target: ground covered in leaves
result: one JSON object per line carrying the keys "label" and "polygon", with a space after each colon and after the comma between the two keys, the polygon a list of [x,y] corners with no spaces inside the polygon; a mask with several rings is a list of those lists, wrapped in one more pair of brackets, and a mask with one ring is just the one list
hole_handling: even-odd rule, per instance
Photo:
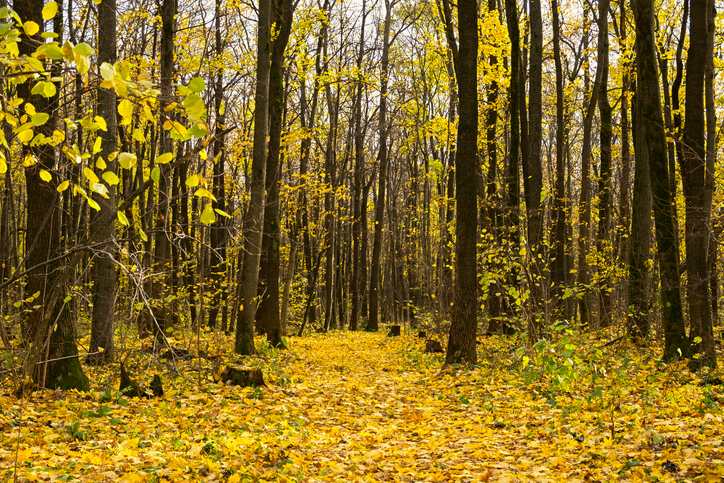
{"label": "ground covered in leaves", "polygon": [[[423,354],[424,341],[408,336],[393,338],[380,334],[342,332],[288,339],[289,350],[278,351],[262,345],[262,356],[238,359],[228,350],[234,343],[212,335],[186,345],[194,354],[200,346],[205,357],[168,361],[139,348],[127,349],[129,370],[144,385],[156,374],[161,372],[166,394],[159,399],[128,398],[118,392],[118,362],[105,369],[86,368],[94,388],[88,393],[37,391],[24,401],[13,397],[9,385],[0,389],[0,477],[22,481],[220,481],[237,482],[466,481],[722,481],[724,470],[724,429],[721,379],[691,374],[682,363],[660,364],[655,347],[637,347],[624,340],[605,346],[606,341],[578,337],[561,329],[552,342],[542,342],[531,348],[516,338],[490,337],[479,341],[480,366],[442,368],[442,356]],[[224,364],[242,364],[262,368],[268,387],[255,388],[229,387],[213,380]]]}

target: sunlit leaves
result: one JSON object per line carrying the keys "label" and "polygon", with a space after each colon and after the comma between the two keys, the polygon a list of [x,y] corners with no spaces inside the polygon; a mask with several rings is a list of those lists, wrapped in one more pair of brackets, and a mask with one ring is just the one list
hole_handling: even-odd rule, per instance
{"label": "sunlit leaves", "polygon": [[58,6],[56,2],[52,1],[45,5],[42,11],[42,18],[45,20],[49,20],[56,16],[58,10]]}
{"label": "sunlit leaves", "polygon": [[47,122],[50,116],[47,113],[43,112],[41,113],[37,113],[32,116],[32,121],[33,125],[37,126],[41,126]]}
{"label": "sunlit leaves", "polygon": [[118,161],[122,168],[126,169],[130,169],[136,165],[137,159],[136,155],[131,153],[126,152],[122,152],[118,157]]}
{"label": "sunlit leaves", "polygon": [[111,171],[105,171],[102,175],[103,180],[109,185],[111,186],[118,185],[120,180],[119,179],[115,173]]}
{"label": "sunlit leaves", "polygon": [[31,21],[26,21],[23,25],[23,27],[24,31],[27,36],[32,36],[36,35],[39,31],[40,29],[39,25],[35,22]]}
{"label": "sunlit leaves", "polygon": [[106,81],[112,81],[115,77],[116,74],[114,66],[111,64],[105,62],[101,64],[100,71],[101,77]]}
{"label": "sunlit leaves", "polygon": [[129,220],[127,218],[123,211],[117,211],[117,218],[122,225],[126,226],[130,226]]}
{"label": "sunlit leaves", "polygon": [[51,173],[44,169],[40,169],[39,171],[39,175],[42,180],[46,182],[50,182],[52,180],[52,176]]}
{"label": "sunlit leaves", "polygon": [[191,176],[186,180],[186,185],[191,188],[198,186],[200,182],[200,177],[196,174],[195,174]]}
{"label": "sunlit leaves", "polygon": [[89,44],[85,43],[80,43],[76,45],[75,45],[73,49],[73,52],[78,55],[87,57],[91,56],[94,52],[94,50]]}
{"label": "sunlit leaves", "polygon": [[173,154],[171,153],[165,153],[157,157],[156,162],[159,164],[166,164],[172,161],[173,159]]}
{"label": "sunlit leaves", "polygon": [[93,170],[88,167],[84,167],[83,172],[84,176],[92,183],[98,183],[99,179],[93,171]]}
{"label": "sunlit leaves", "polygon": [[122,119],[120,125],[130,125],[132,121],[133,105],[130,100],[124,99],[119,102],[118,107],[118,113]]}
{"label": "sunlit leaves", "polygon": [[207,204],[204,209],[201,215],[200,220],[203,224],[213,224],[216,220],[216,216],[213,209],[211,204]]}
{"label": "sunlit leaves", "polygon": [[202,92],[205,88],[205,83],[204,79],[200,77],[195,77],[197,78],[192,79],[188,86],[188,87],[192,92],[197,93]]}
{"label": "sunlit leaves", "polygon": [[69,187],[70,183],[68,180],[66,180],[64,181],[58,185],[57,190],[58,192],[62,192],[64,191]]}

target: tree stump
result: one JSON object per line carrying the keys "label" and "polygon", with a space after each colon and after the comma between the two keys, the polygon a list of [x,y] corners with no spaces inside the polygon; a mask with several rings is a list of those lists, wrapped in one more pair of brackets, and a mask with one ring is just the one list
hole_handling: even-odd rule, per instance
{"label": "tree stump", "polygon": [[421,329],[418,333],[418,338],[422,339],[426,339],[427,338],[427,334],[426,331],[422,330]]}
{"label": "tree stump", "polygon": [[389,327],[389,331],[388,336],[394,336],[396,337],[401,335],[401,326],[399,325],[393,325]]}
{"label": "tree stump", "polygon": [[150,385],[150,389],[154,397],[162,397],[164,393],[160,377],[157,373],[153,378],[153,379]]}
{"label": "tree stump", "polygon": [[123,393],[126,397],[136,397],[141,398],[144,394],[140,388],[137,382],[131,379],[125,368],[123,361],[120,366],[121,371],[120,380],[119,391]]}
{"label": "tree stump", "polygon": [[424,352],[429,354],[432,353],[443,353],[444,351],[440,343],[440,342],[437,341],[433,339],[430,339],[426,340],[425,350]]}
{"label": "tree stump", "polygon": [[254,368],[231,367],[227,367],[222,374],[221,380],[224,382],[230,382],[230,384],[243,387],[247,387],[251,386],[256,387],[267,386],[264,382],[263,375],[260,369]]}

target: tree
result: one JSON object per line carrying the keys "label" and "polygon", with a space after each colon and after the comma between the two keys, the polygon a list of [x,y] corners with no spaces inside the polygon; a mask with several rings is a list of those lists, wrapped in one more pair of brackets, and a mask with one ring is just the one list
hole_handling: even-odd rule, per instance
{"label": "tree", "polygon": [[379,326],[378,322],[380,275],[380,259],[382,247],[382,234],[384,227],[385,190],[387,181],[388,157],[388,145],[387,147],[389,129],[387,115],[387,104],[389,67],[390,33],[392,11],[397,0],[385,0],[386,11],[383,32],[383,47],[381,63],[380,80],[379,131],[380,145],[378,158],[379,162],[378,193],[375,208],[375,227],[372,253],[369,298],[369,319],[366,327],[366,331],[377,331]]}
{"label": "tree", "polygon": [[271,60],[269,103],[269,139],[265,185],[267,194],[267,201],[264,208],[264,235],[262,243],[262,253],[259,289],[260,302],[256,317],[258,326],[262,328],[270,344],[275,347],[283,346],[282,337],[283,336],[279,303],[280,299],[279,282],[280,267],[279,250],[279,233],[280,227],[279,204],[279,190],[281,169],[280,154],[285,98],[282,64],[292,25],[294,5],[291,0],[275,0],[272,13],[275,25],[280,32],[273,42]]}
{"label": "tree", "polygon": [[251,170],[250,197],[249,204],[244,221],[244,256],[241,268],[241,308],[239,312],[236,329],[235,353],[242,355],[251,355],[255,353],[254,338],[254,319],[256,311],[255,300],[257,294],[264,214],[267,151],[269,128],[269,99],[271,50],[271,0],[259,0],[258,13],[257,64],[257,83],[255,96],[253,156]]}
{"label": "tree", "polygon": [[[114,259],[117,253],[114,237],[115,225],[113,221],[116,217],[116,184],[109,184],[107,198],[103,197],[99,199],[100,211],[94,211],[91,217],[90,232],[103,231],[99,241],[100,249],[96,256],[91,273],[94,286],[93,315],[90,349],[92,360],[99,362],[112,360],[114,353],[114,320],[117,290],[117,275]],[[114,89],[99,88],[97,93],[98,105],[98,115],[102,117],[106,124],[106,130],[101,132],[101,149],[95,163],[97,167],[105,165],[102,169],[97,168],[97,176],[101,177],[105,170],[117,172],[117,131],[116,127],[117,107],[117,97]],[[113,65],[116,60],[116,0],[104,0],[98,7],[98,62]]]}
{"label": "tree", "polygon": [[707,39],[708,34],[707,7],[707,0],[691,0],[690,44],[686,68],[686,94],[684,136],[684,156],[681,169],[686,205],[687,290],[692,339],[694,343],[693,350],[701,354],[698,364],[716,367],[716,350],[713,332],[709,291],[709,272],[708,255],[709,251],[711,206],[714,186],[714,164],[711,156],[707,157],[706,142],[706,130],[704,96],[705,66],[714,61],[708,56]]}
{"label": "tree", "polygon": [[689,344],[686,338],[680,289],[678,253],[674,228],[674,208],[669,184],[666,141],[660,95],[656,58],[656,50],[654,32],[654,8],[652,0],[634,0],[633,5],[636,27],[637,80],[636,89],[636,101],[639,114],[636,123],[640,133],[636,143],[645,151],[649,163],[650,177],[661,283],[661,306],[665,340],[664,359],[670,360],[682,355],[686,357],[689,353]]}
{"label": "tree", "polygon": [[[42,178],[55,169],[56,159],[51,141],[56,115],[54,108],[45,97],[31,94],[33,86],[28,82],[18,85],[17,97],[26,102],[26,109],[32,109],[44,119],[37,131],[45,136],[45,142],[29,145],[30,139],[23,143],[22,155],[26,162],[25,175],[27,203],[27,232],[25,267],[35,269],[28,274],[24,288],[28,310],[24,325],[24,340],[30,347],[24,368],[26,377],[31,377],[41,386],[52,388],[88,390],[89,381],[80,364],[76,342],[76,332],[68,305],[59,294],[65,292],[64,268],[60,259],[56,258],[60,253],[61,246],[59,238],[59,195],[54,177],[49,183]],[[39,30],[32,32],[31,22],[38,26],[43,25],[43,0],[18,0],[14,2],[14,10],[25,23],[18,47],[20,56],[29,56],[35,52],[35,46],[43,42]]]}
{"label": "tree", "polygon": [[458,27],[459,49],[454,36],[450,6],[448,0],[443,0],[448,46],[452,50],[460,104],[456,160],[455,165],[456,215],[455,278],[453,296],[453,310],[445,364],[466,362],[474,365],[477,361],[476,343],[477,327],[477,278],[476,273],[477,191],[476,176],[478,120],[477,63],[478,46],[477,5],[476,0],[458,0]]}

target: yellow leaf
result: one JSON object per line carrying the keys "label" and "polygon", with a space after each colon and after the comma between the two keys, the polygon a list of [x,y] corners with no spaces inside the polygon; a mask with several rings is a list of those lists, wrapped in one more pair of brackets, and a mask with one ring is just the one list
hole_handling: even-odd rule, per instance
{"label": "yellow leaf", "polygon": [[69,187],[70,183],[67,179],[66,181],[64,181],[57,187],[57,191],[59,192],[63,192],[64,191]]}
{"label": "yellow leaf", "polygon": [[39,174],[41,179],[46,182],[50,182],[52,180],[52,176],[51,173],[46,170],[42,169],[40,169]]}
{"label": "yellow leaf", "polygon": [[23,25],[24,30],[27,36],[32,36],[36,34],[37,34],[40,29],[39,25],[36,23],[32,21],[26,21]]}
{"label": "yellow leaf", "polygon": [[54,1],[49,3],[43,8],[42,13],[42,18],[45,20],[49,20],[55,17],[58,11],[58,4]]}
{"label": "yellow leaf", "polygon": [[122,211],[118,211],[117,213],[117,217],[120,223],[124,225],[125,226],[129,226],[130,224],[126,216]]}
{"label": "yellow leaf", "polygon": [[171,153],[164,153],[157,158],[156,161],[159,164],[166,164],[170,162],[173,158],[173,154]]}
{"label": "yellow leaf", "polygon": [[186,185],[191,188],[198,186],[200,181],[198,175],[195,174],[186,180]]}
{"label": "yellow leaf", "polygon": [[105,171],[102,175],[103,180],[111,186],[113,186],[119,184],[119,179],[115,173],[111,171]]}
{"label": "yellow leaf", "polygon": [[94,183],[98,183],[99,179],[93,171],[93,170],[87,167],[85,167],[83,171],[84,175],[90,182]]}
{"label": "yellow leaf", "polygon": [[239,483],[241,480],[241,478],[239,474],[237,473],[235,473],[228,478],[227,483]]}

